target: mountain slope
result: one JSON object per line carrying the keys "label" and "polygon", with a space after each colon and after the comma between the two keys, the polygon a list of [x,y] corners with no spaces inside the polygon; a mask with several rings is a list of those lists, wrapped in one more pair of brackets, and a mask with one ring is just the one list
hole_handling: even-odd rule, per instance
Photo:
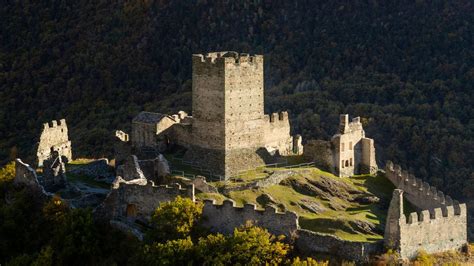
{"label": "mountain slope", "polygon": [[110,156],[112,130],[118,128],[128,129],[131,118],[141,110],[175,112],[180,109],[190,111],[191,69],[191,54],[219,50],[233,50],[265,54],[266,111],[289,109],[295,132],[303,133],[304,138],[329,138],[336,130],[339,113],[363,116],[367,134],[375,139],[380,162],[390,158],[450,194],[460,198],[474,198],[473,152],[474,110],[472,103],[474,87],[474,21],[472,0],[441,1],[331,1],[327,3],[310,1],[155,1],[82,1],[9,2],[0,7],[0,124],[0,158],[31,155],[33,145],[43,122],[64,117],[68,120],[75,153],[79,156]]}

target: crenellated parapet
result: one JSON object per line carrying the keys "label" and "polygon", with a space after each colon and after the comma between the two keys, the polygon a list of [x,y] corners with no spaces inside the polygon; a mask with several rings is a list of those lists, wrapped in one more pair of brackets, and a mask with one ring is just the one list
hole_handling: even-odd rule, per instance
{"label": "crenellated parapet", "polygon": [[60,156],[65,158],[67,162],[67,160],[72,160],[72,153],[71,142],[69,141],[67,124],[65,118],[58,121],[54,120],[50,123],[43,123],[43,129],[41,133],[38,145],[37,155],[38,161],[38,166],[42,166],[44,160],[47,160],[51,156],[51,152],[54,151],[58,152]]}
{"label": "crenellated parapet", "polygon": [[453,205],[455,203],[450,196],[446,195],[435,187],[430,185],[407,171],[402,169],[399,165],[395,164],[388,160],[385,167],[386,176],[396,187],[404,191],[405,191],[405,196],[409,202],[419,209],[433,209]]}
{"label": "crenellated parapet", "polygon": [[422,249],[430,253],[434,253],[452,250],[460,250],[467,242],[467,214],[466,205],[455,202],[451,205],[418,212],[413,212],[406,216],[403,211],[403,190],[395,189],[388,213],[385,231],[385,245],[390,248],[399,252],[402,258],[414,258],[420,249]]}
{"label": "crenellated parapet", "polygon": [[271,123],[287,123],[289,120],[288,112],[286,111],[281,111],[283,112],[272,113],[269,115],[268,116],[268,121]]}
{"label": "crenellated parapet", "polygon": [[458,218],[463,218],[467,217],[466,204],[459,204],[457,201],[455,204],[450,206],[446,206],[442,208],[437,208],[430,210],[424,210],[420,212],[414,212],[410,213],[407,217],[403,216],[401,221],[407,224],[412,225],[410,224],[429,223],[440,222],[440,220],[445,220],[452,221]]}
{"label": "crenellated parapet", "polygon": [[168,185],[156,185],[151,181],[144,179],[138,179],[127,181],[117,177],[110,192],[102,204],[98,207],[96,211],[101,217],[111,219],[127,219],[131,221],[139,220],[147,222],[156,208],[159,207],[160,203],[172,201],[179,196],[195,200],[194,194],[195,190],[193,185],[183,188],[180,184]]}
{"label": "crenellated parapet", "polygon": [[204,219],[202,225],[214,232],[218,232],[226,234],[231,234],[235,228],[244,225],[248,222],[266,228],[271,233],[277,235],[284,235],[289,238],[293,237],[299,227],[297,214],[290,212],[280,212],[272,206],[267,206],[262,210],[258,209],[256,205],[252,204],[246,204],[242,207],[237,207],[234,201],[225,199],[222,205],[216,204],[214,200],[204,200],[203,215]]}
{"label": "crenellated parapet", "polygon": [[201,64],[209,66],[210,65],[224,65],[233,64],[237,66],[244,64],[255,65],[263,65],[263,55],[250,55],[246,53],[240,53],[232,51],[223,51],[221,52],[216,52],[204,54],[193,54],[192,60],[194,65]]}
{"label": "crenellated parapet", "polygon": [[43,128],[44,130],[55,129],[59,128],[60,129],[66,129],[67,131],[67,127],[66,120],[64,119],[60,119],[59,122],[56,120],[52,120],[51,123],[45,123],[43,124]]}

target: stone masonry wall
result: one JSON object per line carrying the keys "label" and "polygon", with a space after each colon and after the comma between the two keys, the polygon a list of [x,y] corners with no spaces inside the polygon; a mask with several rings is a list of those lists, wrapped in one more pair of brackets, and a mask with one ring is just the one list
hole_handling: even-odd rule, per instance
{"label": "stone masonry wall", "polygon": [[50,157],[52,151],[57,151],[60,155],[68,160],[72,160],[72,153],[71,142],[69,141],[67,124],[65,119],[61,119],[59,122],[55,120],[52,121],[51,125],[48,123],[44,123],[38,146],[37,154],[38,162],[37,160],[38,166],[43,166],[43,161]]}
{"label": "stone masonry wall", "polygon": [[339,133],[333,137],[333,142],[335,149],[335,166],[340,177],[352,176],[357,172],[361,159],[361,154],[362,150],[361,143],[361,139],[365,137],[365,135],[358,117],[354,118],[352,122],[348,123],[349,115],[341,115]]}
{"label": "stone masonry wall", "polygon": [[268,206],[263,210],[258,210],[254,204],[245,204],[244,207],[236,207],[234,201],[225,199],[222,205],[216,205],[214,200],[205,200],[203,210],[203,218],[201,225],[207,228],[212,232],[217,232],[225,234],[232,234],[235,228],[244,225],[249,221],[258,226],[265,228],[271,233],[275,235],[282,235],[286,236],[287,240],[295,240],[295,246],[301,253],[309,255],[314,255],[314,253],[324,253],[359,262],[364,262],[368,261],[369,255],[382,252],[382,241],[374,243],[356,242],[343,240],[337,237],[310,231],[299,228],[298,217],[295,213],[291,212],[279,213],[275,208]]}
{"label": "stone masonry wall", "polygon": [[403,212],[403,190],[396,189],[393,194],[393,198],[390,207],[386,225],[385,242],[386,246],[398,251],[402,258],[414,258],[421,249],[429,253],[434,253],[452,250],[460,250],[463,246],[467,244],[467,220],[466,205],[456,203],[450,206],[445,206],[442,208],[436,208],[432,210],[424,210],[419,213],[412,213],[406,218]]}
{"label": "stone masonry wall", "polygon": [[125,218],[132,221],[136,220],[140,220],[145,222],[149,220],[154,210],[158,207],[160,203],[172,201],[178,196],[191,198],[194,202],[194,187],[192,185],[185,189],[178,184],[171,186],[155,186],[151,181],[140,182],[126,181],[118,179],[120,180],[114,183],[114,187],[99,208],[102,216],[110,219]]}
{"label": "stone masonry wall", "polygon": [[430,210],[437,208],[454,205],[454,202],[450,196],[446,195],[435,187],[431,186],[426,182],[424,182],[406,171],[403,171],[399,165],[394,164],[390,161],[387,161],[385,168],[386,177],[399,189],[403,190],[406,198],[410,203],[420,210]]}
{"label": "stone masonry wall", "polygon": [[192,91],[192,109],[194,121],[192,129],[194,138],[193,142],[196,146],[207,149],[224,149],[225,145],[225,58],[221,58],[217,59],[218,54],[208,54],[207,56],[199,55],[193,55]]}
{"label": "stone masonry wall", "polygon": [[288,155],[293,153],[293,138],[290,134],[290,124],[288,116],[288,112],[281,112],[279,113],[273,113],[269,115],[265,115],[264,130],[263,137],[264,135],[263,145],[270,151],[274,150],[278,150],[280,155]]}
{"label": "stone masonry wall", "polygon": [[369,138],[362,138],[361,141],[361,146],[362,150],[360,166],[359,171],[362,174],[375,174],[378,170],[376,162],[374,140]]}
{"label": "stone masonry wall", "polygon": [[334,161],[333,156],[333,152],[332,145],[330,141],[318,140],[309,140],[304,146],[304,150],[303,155],[306,160],[315,162],[316,167],[329,172],[334,172],[333,161]]}
{"label": "stone masonry wall", "polygon": [[252,204],[247,204],[242,208],[236,207],[234,201],[225,199],[222,205],[216,205],[214,201],[210,200],[205,200],[203,210],[203,220],[202,225],[214,232],[219,232],[225,234],[229,234],[233,233],[234,229],[242,225],[245,225],[248,220],[254,223],[252,224],[266,228],[271,233],[275,235],[284,235],[289,239],[294,237],[299,226],[298,223],[298,216],[292,212],[287,212],[283,213],[277,212],[275,208],[268,206],[263,210],[257,210],[256,206]]}
{"label": "stone masonry wall", "polygon": [[235,52],[228,52],[224,58],[225,64],[225,88],[221,88],[225,91],[225,108],[224,112],[225,118],[225,145],[227,150],[236,149],[242,149],[260,147],[262,144],[262,131],[264,111],[264,80],[263,57],[262,55],[239,54]]}
{"label": "stone masonry wall", "polygon": [[355,174],[370,173],[374,174],[377,170],[377,167],[375,159],[375,150],[372,139],[365,138],[365,134],[359,117],[354,118],[350,123],[348,114],[344,114],[340,116],[339,133],[333,136],[332,141],[334,152],[334,162],[333,166],[335,170],[335,173],[341,177],[347,177]]}
{"label": "stone masonry wall", "polygon": [[330,254],[337,257],[362,263],[367,261],[368,263],[369,255],[382,253],[383,245],[382,241],[372,243],[362,242],[354,242],[341,239],[335,236],[319,233],[303,229],[298,229],[298,238],[296,239],[295,246],[297,250],[309,256],[319,253]]}

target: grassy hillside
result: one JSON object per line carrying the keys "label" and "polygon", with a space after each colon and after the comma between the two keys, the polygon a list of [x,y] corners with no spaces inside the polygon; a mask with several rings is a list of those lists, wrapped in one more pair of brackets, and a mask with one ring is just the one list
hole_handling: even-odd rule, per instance
{"label": "grassy hillside", "polygon": [[[220,203],[227,198],[234,200],[238,206],[248,203],[256,204],[260,209],[268,204],[276,207],[281,211],[293,211],[299,215],[300,226],[310,230],[332,234],[348,240],[361,241],[375,241],[383,238],[383,230],[388,206],[394,186],[382,175],[376,176],[364,175],[351,178],[340,178],[313,167],[308,168],[286,169],[281,168],[273,169],[266,169],[262,171],[268,174],[264,177],[259,177],[255,180],[250,179],[212,183],[219,188],[220,193],[198,193],[197,197],[203,199],[213,199]],[[269,186],[249,185],[253,182],[267,178],[275,173],[283,174],[287,177],[281,181]]]}

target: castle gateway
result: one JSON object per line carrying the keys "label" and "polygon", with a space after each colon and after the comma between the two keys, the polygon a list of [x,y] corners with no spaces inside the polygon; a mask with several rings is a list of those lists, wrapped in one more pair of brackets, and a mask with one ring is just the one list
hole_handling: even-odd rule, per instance
{"label": "castle gateway", "polygon": [[141,113],[134,119],[131,139],[134,146],[139,147],[153,146],[161,152],[166,149],[169,144],[176,144],[187,148],[184,159],[192,164],[200,166],[215,174],[227,177],[237,174],[241,171],[254,168],[265,164],[272,160],[273,155],[280,155],[301,154],[303,149],[300,136],[291,137],[290,132],[290,125],[287,111],[268,115],[264,114],[264,78],[263,55],[256,55],[240,54],[236,52],[216,52],[205,54],[194,54],[192,61],[192,116],[188,116],[184,111],[174,115],[168,115]]}

